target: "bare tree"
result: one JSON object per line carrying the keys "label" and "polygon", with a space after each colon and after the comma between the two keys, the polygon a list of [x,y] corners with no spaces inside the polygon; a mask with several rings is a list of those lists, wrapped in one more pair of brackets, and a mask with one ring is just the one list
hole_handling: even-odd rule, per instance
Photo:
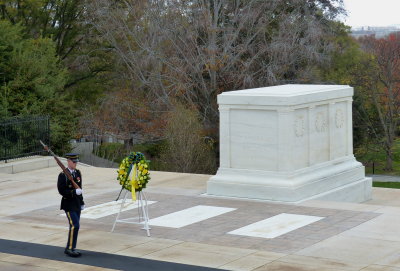
{"label": "bare tree", "polygon": [[327,37],[329,33],[329,21],[342,11],[341,0],[273,0],[269,1],[249,0],[200,0],[196,1],[182,0],[127,0],[123,1],[87,0],[87,12],[90,16],[90,23],[113,48],[121,61],[126,67],[125,75],[136,91],[142,91],[155,103],[171,104],[171,97],[187,104],[195,105],[201,114],[204,125],[215,126],[218,122],[217,95],[224,91],[273,85],[285,80],[312,80],[314,64],[326,61],[330,45]]}
{"label": "bare tree", "polygon": [[389,171],[393,169],[393,146],[400,122],[400,33],[394,33],[385,38],[377,39],[373,36],[369,36],[364,38],[359,39],[363,49],[367,52],[372,55],[370,67],[375,67],[368,75],[363,77],[364,81],[363,85],[367,85],[365,88],[366,95],[370,98],[373,106],[373,111],[377,113],[379,121],[378,126],[373,128],[382,131],[381,133],[378,131],[374,133],[379,136],[383,134],[382,146],[386,154],[386,165],[385,169]]}
{"label": "bare tree", "polygon": [[[136,143],[144,141],[151,141],[155,139],[161,139],[165,125],[165,118],[160,117],[167,112],[157,111],[153,111],[151,106],[142,96],[129,97],[133,93],[125,89],[108,93],[103,97],[98,99],[98,106],[94,108],[84,108],[84,115],[81,119],[81,123],[82,131],[86,134],[90,134],[95,130],[100,138],[108,135],[112,135],[125,142]],[[133,142],[134,137],[137,142]]]}

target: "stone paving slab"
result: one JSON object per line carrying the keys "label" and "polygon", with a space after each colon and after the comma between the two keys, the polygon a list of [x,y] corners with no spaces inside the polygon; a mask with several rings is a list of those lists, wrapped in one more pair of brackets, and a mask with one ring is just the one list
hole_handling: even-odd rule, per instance
{"label": "stone paving slab", "polygon": [[[266,250],[281,253],[293,253],[326,239],[349,230],[381,215],[377,213],[345,210],[325,209],[284,204],[279,204],[255,201],[237,201],[233,199],[225,199],[211,198],[204,196],[188,196],[151,193],[147,193],[147,199],[158,202],[148,206],[150,218],[160,217],[181,210],[199,205],[204,205],[235,208],[236,210],[199,222],[178,229],[151,225],[151,237],[161,238],[191,242],[199,242],[212,245],[227,245],[241,248]],[[319,221],[315,222],[272,239],[267,238],[249,237],[228,234],[228,232],[271,217],[284,213],[325,217]],[[65,224],[66,219],[61,211],[57,209],[58,205],[19,214],[9,217],[19,222],[40,223],[46,222],[61,225]],[[111,230],[116,214],[96,219],[81,219],[81,230],[92,229]],[[115,230],[116,233],[144,236],[144,232],[139,225],[117,223]],[[87,204],[96,205],[115,200],[115,193],[106,193],[86,200]],[[122,212],[120,218],[128,218],[137,216],[137,210]]]}

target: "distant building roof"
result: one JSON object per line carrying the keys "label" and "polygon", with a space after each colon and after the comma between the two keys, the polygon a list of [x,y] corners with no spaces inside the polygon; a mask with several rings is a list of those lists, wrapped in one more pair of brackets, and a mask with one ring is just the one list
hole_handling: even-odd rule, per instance
{"label": "distant building roof", "polygon": [[391,33],[400,31],[400,26],[395,25],[397,26],[386,26],[382,27],[374,26],[365,26],[354,28],[352,28],[351,32],[351,36],[355,37],[359,37],[369,35],[374,35],[378,38],[387,36]]}

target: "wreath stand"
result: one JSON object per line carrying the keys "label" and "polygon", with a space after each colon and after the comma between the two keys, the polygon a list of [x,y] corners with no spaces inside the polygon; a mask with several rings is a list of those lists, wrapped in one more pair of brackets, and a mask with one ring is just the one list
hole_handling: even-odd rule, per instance
{"label": "wreath stand", "polygon": [[143,226],[142,230],[143,229],[147,231],[147,236],[150,237],[150,231],[148,211],[148,205],[146,196],[144,192],[140,191],[136,192],[136,201],[134,201],[138,203],[138,216],[136,217],[124,219],[119,219],[121,213],[125,204],[128,194],[131,194],[131,192],[125,189],[125,194],[120,206],[120,209],[116,218],[113,225],[111,232],[113,232],[117,222],[123,223],[144,225]]}

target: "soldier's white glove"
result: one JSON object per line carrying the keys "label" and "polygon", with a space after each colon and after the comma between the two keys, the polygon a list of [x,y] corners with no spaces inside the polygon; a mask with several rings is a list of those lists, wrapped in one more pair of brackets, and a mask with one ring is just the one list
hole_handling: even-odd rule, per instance
{"label": "soldier's white glove", "polygon": [[82,195],[82,191],[83,193],[82,189],[79,189],[79,188],[75,190],[77,196],[78,195]]}
{"label": "soldier's white glove", "polygon": [[84,210],[85,209],[85,205],[81,205],[81,210]]}

